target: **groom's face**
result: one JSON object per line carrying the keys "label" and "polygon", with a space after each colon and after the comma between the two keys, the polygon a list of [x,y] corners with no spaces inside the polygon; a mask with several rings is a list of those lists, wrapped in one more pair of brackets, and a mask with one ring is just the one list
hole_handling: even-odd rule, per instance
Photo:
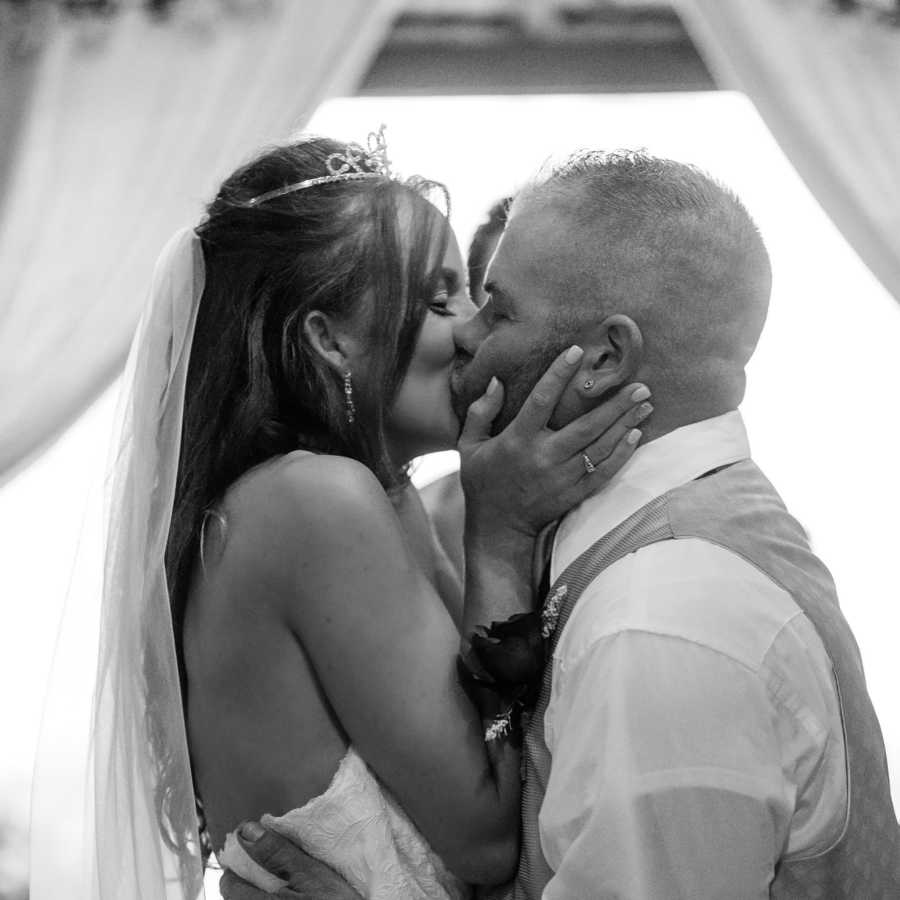
{"label": "groom's face", "polygon": [[457,354],[452,381],[455,409],[462,422],[470,404],[484,393],[492,375],[504,384],[505,398],[503,409],[494,424],[495,433],[511,421],[532,388],[557,354],[563,350],[571,338],[559,324],[565,320],[565,291],[572,273],[565,232],[572,226],[551,209],[526,202],[516,207],[486,272],[484,285],[487,298],[477,315],[455,330]]}

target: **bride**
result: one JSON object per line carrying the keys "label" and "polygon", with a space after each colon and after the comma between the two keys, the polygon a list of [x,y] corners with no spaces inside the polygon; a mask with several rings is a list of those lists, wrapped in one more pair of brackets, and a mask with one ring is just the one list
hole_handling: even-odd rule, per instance
{"label": "bride", "polygon": [[[245,819],[263,819],[335,869],[365,898],[462,898],[473,884],[495,884],[510,877],[517,858],[518,756],[510,741],[484,738],[494,710],[477,711],[458,683],[456,661],[463,632],[531,606],[506,573],[530,565],[509,535],[534,534],[609,477],[634,449],[623,438],[636,422],[634,406],[622,393],[604,406],[601,444],[572,427],[552,434],[533,396],[506,431],[489,436],[504,395],[496,380],[470,410],[461,436],[450,393],[455,329],[472,314],[459,251],[445,215],[431,201],[441,186],[391,176],[380,134],[365,149],[315,137],[264,152],[226,179],[198,228],[178,234],[163,253],[129,366],[132,380],[113,509],[94,720],[92,830],[96,862],[86,896],[101,898],[194,898],[201,891],[202,865],[210,849],[244,876],[274,890],[229,834]],[[415,456],[455,447],[459,438],[468,518],[466,591],[440,549],[407,471]],[[535,391],[560,394],[579,357],[576,348],[558,359]],[[580,456],[601,450],[607,461],[588,476]],[[522,501],[510,485],[531,485]]]}

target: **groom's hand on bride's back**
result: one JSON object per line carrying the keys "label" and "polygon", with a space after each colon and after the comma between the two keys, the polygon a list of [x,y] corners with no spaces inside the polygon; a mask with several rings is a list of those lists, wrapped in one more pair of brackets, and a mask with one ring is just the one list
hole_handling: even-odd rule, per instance
{"label": "groom's hand on bride's back", "polygon": [[249,857],[269,872],[288,883],[274,894],[263,891],[242,879],[231,871],[226,871],[220,880],[219,889],[224,900],[269,900],[274,897],[284,900],[362,900],[359,894],[333,870],[323,863],[315,859],[285,838],[264,828],[257,823],[245,823],[236,835]]}

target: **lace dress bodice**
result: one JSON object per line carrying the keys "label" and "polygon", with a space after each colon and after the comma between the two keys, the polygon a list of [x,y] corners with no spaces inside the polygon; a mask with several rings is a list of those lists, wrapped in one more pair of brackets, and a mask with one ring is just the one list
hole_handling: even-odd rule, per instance
{"label": "lace dress bodice", "polygon": [[[286,837],[339,873],[365,900],[466,900],[472,895],[466,885],[450,873],[387,789],[379,782],[351,745],[343,758],[327,790],[301,807],[280,816],[263,815],[262,824]],[[286,883],[262,869],[248,856],[234,836],[229,835],[219,859],[222,864],[262,889],[273,893]]]}

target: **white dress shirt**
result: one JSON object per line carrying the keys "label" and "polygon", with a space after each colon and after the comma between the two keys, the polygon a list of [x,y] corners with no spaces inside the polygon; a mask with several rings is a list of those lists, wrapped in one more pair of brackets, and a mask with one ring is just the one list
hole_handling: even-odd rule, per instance
{"label": "white dress shirt", "polygon": [[[766,897],[777,860],[813,856],[826,851],[840,836],[846,812],[847,793],[841,717],[831,665],[815,629],[788,594],[756,568],[723,547],[695,538],[651,544],[613,564],[593,581],[576,606],[554,652],[552,696],[545,717],[546,741],[552,756],[550,779],[538,822],[542,848],[554,875],[543,893],[545,900],[612,898],[619,900],[752,900]],[[607,487],[564,518],[556,537],[551,566],[552,581],[586,548],[650,500],[715,468],[750,457],[741,415],[736,411],[677,430],[641,447]]]}

